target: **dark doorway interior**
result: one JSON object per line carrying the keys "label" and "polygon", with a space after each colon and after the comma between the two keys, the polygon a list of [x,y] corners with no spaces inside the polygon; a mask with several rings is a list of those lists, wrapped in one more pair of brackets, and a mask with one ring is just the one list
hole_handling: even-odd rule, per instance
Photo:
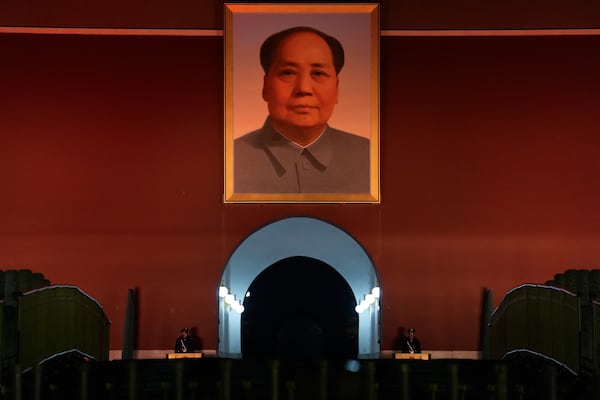
{"label": "dark doorway interior", "polygon": [[267,268],[255,278],[249,289],[250,296],[245,298],[244,304],[245,310],[241,317],[242,328],[241,337],[242,353],[244,358],[292,358],[296,359],[319,358],[355,358],[358,351],[358,317],[355,311],[356,302],[350,287],[344,278],[333,268],[327,264],[313,258],[297,256],[281,260]]}

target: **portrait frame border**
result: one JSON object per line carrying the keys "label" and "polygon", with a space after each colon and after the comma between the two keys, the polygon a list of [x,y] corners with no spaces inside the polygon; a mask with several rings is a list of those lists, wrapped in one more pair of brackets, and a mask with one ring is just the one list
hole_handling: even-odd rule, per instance
{"label": "portrait frame border", "polygon": [[[342,3],[338,4],[292,3],[263,3],[259,4],[225,3],[224,8],[224,130],[224,203],[380,203],[380,140],[379,123],[380,75],[379,64],[380,50],[379,3]],[[280,13],[363,14],[369,18],[369,50],[370,54],[369,107],[370,151],[369,192],[361,193],[237,193],[234,190],[234,130],[233,123],[234,117],[233,98],[234,50],[233,41],[237,33],[234,21],[235,17],[244,14],[282,14]]]}

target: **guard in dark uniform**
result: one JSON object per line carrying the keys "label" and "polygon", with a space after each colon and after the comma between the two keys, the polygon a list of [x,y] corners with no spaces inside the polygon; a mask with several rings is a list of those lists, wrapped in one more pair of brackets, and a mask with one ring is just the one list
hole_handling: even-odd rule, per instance
{"label": "guard in dark uniform", "polygon": [[177,339],[175,345],[175,353],[188,353],[196,351],[195,344],[193,338],[189,334],[188,328],[182,328],[180,331],[180,335]]}
{"label": "guard in dark uniform", "polygon": [[419,340],[415,335],[415,328],[408,328],[408,335],[405,339],[401,344],[401,349],[402,353],[421,353],[421,344]]}

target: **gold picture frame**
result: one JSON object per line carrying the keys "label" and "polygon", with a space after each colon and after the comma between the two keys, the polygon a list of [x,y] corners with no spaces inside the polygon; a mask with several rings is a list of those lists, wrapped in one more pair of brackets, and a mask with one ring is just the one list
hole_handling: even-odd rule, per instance
{"label": "gold picture frame", "polygon": [[[225,45],[224,182],[224,203],[380,203],[379,75],[379,4],[290,4],[225,4],[224,41]],[[320,137],[306,147],[285,144],[310,159],[300,161],[292,152],[286,153],[286,162],[296,162],[295,166],[288,168],[289,164],[274,164],[277,171],[264,173],[279,154],[256,145],[256,139],[248,145],[249,132],[257,132],[266,129],[268,121],[278,121],[267,98],[274,98],[266,91],[268,75],[259,55],[267,37],[294,27],[309,27],[325,34],[331,53],[338,55],[327,38],[333,37],[342,47],[342,69],[334,55],[336,87],[335,104]],[[330,128],[338,133],[326,137],[349,138],[356,145],[325,138]],[[274,122],[270,134],[274,140],[285,140]],[[318,98],[307,90],[305,102]],[[278,55],[281,44],[275,44],[272,54]],[[309,71],[309,81],[318,74]],[[320,148],[313,151],[315,142],[320,142]],[[254,157],[269,157],[263,166],[263,160]],[[255,152],[250,157],[245,149]],[[276,175],[276,180],[272,183],[271,175]]]}

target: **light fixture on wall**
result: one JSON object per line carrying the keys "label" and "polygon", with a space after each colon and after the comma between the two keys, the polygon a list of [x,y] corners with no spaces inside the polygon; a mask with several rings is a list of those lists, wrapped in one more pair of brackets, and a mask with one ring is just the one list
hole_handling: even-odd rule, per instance
{"label": "light fixture on wall", "polygon": [[244,307],[239,300],[235,299],[235,295],[231,294],[229,289],[225,286],[223,282],[219,288],[219,297],[224,300],[225,305],[230,307],[225,308],[229,310],[234,310],[240,314],[244,311]]}
{"label": "light fixture on wall", "polygon": [[359,304],[355,307],[355,311],[360,314],[368,310],[372,307],[378,307],[377,301],[380,297],[381,293],[380,287],[376,286],[371,289],[370,293],[366,294]]}
{"label": "light fixture on wall", "polygon": [[221,282],[221,284],[219,288],[219,296],[220,298],[224,298],[229,292],[229,289],[225,286],[223,282]]}

